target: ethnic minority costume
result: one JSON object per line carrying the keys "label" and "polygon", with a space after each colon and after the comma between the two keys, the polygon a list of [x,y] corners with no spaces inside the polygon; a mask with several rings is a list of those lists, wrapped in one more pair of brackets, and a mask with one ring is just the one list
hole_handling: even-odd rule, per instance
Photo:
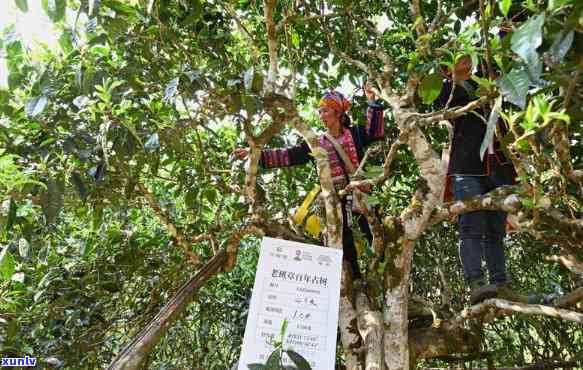
{"label": "ethnic minority costume", "polygon": [[[367,118],[366,126],[358,125],[353,125],[348,128],[344,127],[341,135],[336,139],[344,149],[352,163],[357,167],[364,155],[365,148],[370,144],[384,137],[384,109],[380,102],[376,101],[368,103]],[[304,164],[314,160],[307,142],[302,142],[295,146],[285,148],[267,149],[262,150],[259,165],[264,168],[274,168],[289,167]],[[322,134],[319,139],[321,145],[328,151],[332,178],[334,185],[337,190],[343,189],[348,183],[349,174],[345,168],[344,164],[336,152],[333,144]],[[342,197],[343,223],[343,247],[344,257],[349,263],[355,278],[360,278],[361,276],[357,261],[357,256],[352,229],[348,226],[349,222],[346,209],[346,199]],[[319,106],[326,106],[345,113],[349,107],[348,101],[339,92],[329,92],[324,95]],[[370,244],[372,244],[372,234],[365,218],[359,214],[358,221],[360,229],[366,236]]]}
{"label": "ethnic minority costume", "polygon": [[[450,121],[454,128],[448,172],[448,186],[453,182],[453,193],[455,200],[461,200],[484,194],[501,186],[515,183],[516,173],[512,163],[505,156],[498,141],[495,136],[483,159],[480,156],[480,147],[486,132],[486,125],[476,114],[468,113]],[[486,285],[480,262],[485,258],[491,285],[497,285],[509,282],[506,271],[506,261],[504,253],[504,240],[506,233],[506,213],[499,211],[475,211],[459,215],[459,252],[466,282],[473,288]],[[452,88],[454,89],[450,107],[464,106],[476,98],[472,94],[476,85],[469,81],[464,81],[455,85],[451,80],[446,81],[436,104],[439,108],[445,107],[450,96]],[[498,128],[503,136],[507,131],[502,122],[498,122]],[[478,108],[476,112],[483,116],[488,113]]]}

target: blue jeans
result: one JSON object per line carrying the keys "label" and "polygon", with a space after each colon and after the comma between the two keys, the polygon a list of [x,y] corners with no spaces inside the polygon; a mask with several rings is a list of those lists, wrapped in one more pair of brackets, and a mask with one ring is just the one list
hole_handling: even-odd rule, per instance
{"label": "blue jeans", "polygon": [[[504,251],[504,243],[507,213],[499,211],[475,211],[459,215],[459,252],[466,282],[484,281],[484,276],[481,266],[481,262],[484,257],[488,271],[490,284],[495,284],[507,282],[506,265]],[[485,176],[473,176],[455,175],[454,180],[454,196],[456,200],[461,200],[484,194],[506,183],[495,175]]]}

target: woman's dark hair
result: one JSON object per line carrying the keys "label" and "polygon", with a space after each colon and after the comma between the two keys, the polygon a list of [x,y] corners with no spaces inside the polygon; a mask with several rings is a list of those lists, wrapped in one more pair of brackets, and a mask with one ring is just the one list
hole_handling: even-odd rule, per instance
{"label": "woman's dark hair", "polygon": [[346,113],[342,113],[342,114],[340,117],[340,121],[343,127],[348,128],[351,126],[351,121],[349,117]]}

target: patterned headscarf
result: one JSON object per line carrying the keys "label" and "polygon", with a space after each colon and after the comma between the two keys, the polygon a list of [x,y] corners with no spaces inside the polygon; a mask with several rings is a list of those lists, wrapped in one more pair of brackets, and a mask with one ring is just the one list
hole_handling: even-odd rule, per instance
{"label": "patterned headscarf", "polygon": [[329,91],[324,94],[320,100],[319,107],[328,107],[343,113],[347,112],[350,106],[350,102],[346,99],[342,93],[335,91]]}

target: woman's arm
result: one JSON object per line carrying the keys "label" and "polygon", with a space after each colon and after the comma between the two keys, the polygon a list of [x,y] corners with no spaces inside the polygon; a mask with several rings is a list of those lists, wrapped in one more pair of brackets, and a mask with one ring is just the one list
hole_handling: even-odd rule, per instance
{"label": "woman's arm", "polygon": [[285,148],[265,149],[262,150],[259,164],[262,168],[274,168],[287,167],[304,164],[311,160],[310,151],[308,144],[305,141],[295,146]]}

